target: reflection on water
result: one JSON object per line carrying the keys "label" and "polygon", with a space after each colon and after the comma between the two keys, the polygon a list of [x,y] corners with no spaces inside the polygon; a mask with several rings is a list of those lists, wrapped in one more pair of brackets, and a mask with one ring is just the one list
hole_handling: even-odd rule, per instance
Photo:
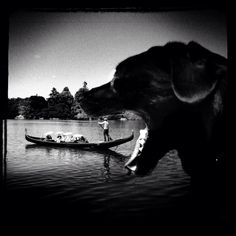
{"label": "reflection on water", "polygon": [[[139,129],[144,128],[144,124],[140,121],[110,121],[111,135],[114,139],[127,136],[134,130],[135,137],[132,141],[106,151],[92,151],[67,148],[59,148],[41,147],[27,142],[24,138],[24,129],[28,128],[28,133],[34,136],[39,136],[44,132],[50,130],[54,132],[59,130],[64,132],[69,131],[75,133],[82,133],[91,141],[97,141],[103,138],[102,130],[98,127],[96,122],[60,121],[43,121],[9,120],[8,125],[7,181],[8,196],[10,204],[15,206],[23,203],[21,202],[39,202],[47,203],[51,205],[60,204],[68,204],[89,217],[95,216],[101,216],[114,219],[127,219],[130,217],[146,217],[152,215],[162,218],[166,216],[173,218],[181,211],[189,214],[188,206],[190,193],[189,189],[190,179],[182,169],[181,164],[176,152],[171,152],[167,154],[159,162],[152,174],[144,177],[138,177],[132,174],[128,175],[124,165],[132,153],[137,138],[139,134]],[[169,216],[171,208],[171,216]]]}
{"label": "reflection on water", "polygon": [[110,177],[110,155],[108,154],[106,155],[104,155],[104,169],[103,174],[106,181],[109,181]]}

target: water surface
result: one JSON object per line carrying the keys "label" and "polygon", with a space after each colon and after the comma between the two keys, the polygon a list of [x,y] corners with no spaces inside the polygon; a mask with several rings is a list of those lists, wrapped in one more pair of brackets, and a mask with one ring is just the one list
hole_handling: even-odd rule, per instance
{"label": "water surface", "polygon": [[144,123],[141,121],[110,121],[111,128],[110,133],[113,139],[129,136],[132,130],[134,130],[135,137],[132,141],[106,151],[89,151],[66,148],[61,148],[41,147],[27,142],[24,138],[25,127],[31,136],[42,136],[44,132],[51,131],[55,132],[60,131],[67,132],[80,133],[85,135],[89,141],[102,141],[103,137],[102,133],[102,129],[98,126],[96,121],[59,121],[37,120],[8,120],[7,129],[8,134],[7,147],[7,169],[6,182],[9,206],[30,205],[34,207],[38,205],[56,206],[61,205],[70,207],[78,210],[82,214],[93,218],[102,217],[106,219],[117,219],[121,220],[133,218],[140,219],[144,219],[153,215],[157,218],[167,218],[171,219],[177,216],[183,211],[188,210],[190,192],[189,188],[190,184],[190,178],[184,173],[179,159],[174,151],[166,155],[159,161],[158,165],[150,175],[143,177],[138,177],[134,175],[129,175],[124,167],[134,148],[136,140],[139,134],[139,129],[144,128]]}

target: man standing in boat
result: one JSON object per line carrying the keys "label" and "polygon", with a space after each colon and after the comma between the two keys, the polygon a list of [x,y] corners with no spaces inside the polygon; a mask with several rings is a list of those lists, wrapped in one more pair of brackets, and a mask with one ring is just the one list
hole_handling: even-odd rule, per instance
{"label": "man standing in boat", "polygon": [[104,141],[111,141],[112,139],[109,134],[109,123],[107,118],[105,116],[102,122],[98,122],[98,123],[103,129]]}

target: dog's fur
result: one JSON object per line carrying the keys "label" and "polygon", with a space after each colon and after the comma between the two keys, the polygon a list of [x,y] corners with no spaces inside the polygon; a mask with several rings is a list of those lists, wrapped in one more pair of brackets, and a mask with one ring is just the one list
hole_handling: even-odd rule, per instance
{"label": "dog's fur", "polygon": [[229,114],[228,97],[227,59],[208,50],[195,42],[190,42],[186,44],[179,42],[170,42],[163,46],[152,47],[144,53],[130,57],[118,64],[112,81],[99,87],[92,89],[81,96],[79,101],[83,109],[90,115],[104,115],[119,111],[128,110],[134,111],[142,117],[146,123],[149,129],[148,140],[139,159],[137,161],[137,165],[136,174],[147,174],[155,167],[158,161],[165,153],[171,149],[177,149],[182,162],[183,169],[192,176],[197,175],[212,174],[217,158],[221,158],[221,154],[226,152],[227,146],[228,128],[226,118]]}

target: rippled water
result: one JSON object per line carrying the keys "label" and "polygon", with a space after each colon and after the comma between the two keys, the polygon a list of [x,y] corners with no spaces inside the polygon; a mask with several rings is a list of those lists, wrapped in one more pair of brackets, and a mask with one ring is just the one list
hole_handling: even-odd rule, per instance
{"label": "rippled water", "polygon": [[161,159],[158,165],[150,175],[143,177],[138,177],[134,175],[128,175],[124,165],[131,154],[137,138],[139,134],[139,129],[144,128],[143,121],[110,121],[111,129],[110,133],[113,139],[128,136],[133,129],[135,134],[135,139],[130,142],[111,149],[106,151],[89,151],[64,148],[59,148],[41,147],[31,144],[24,139],[24,129],[28,128],[28,133],[34,136],[40,136],[47,131],[60,131],[78,133],[82,133],[87,137],[89,141],[103,140],[102,131],[94,121],[83,122],[77,121],[15,120],[8,120],[7,130],[8,134],[7,151],[7,172],[6,181],[10,204],[16,205],[25,202],[35,204],[41,203],[54,204],[62,204],[77,208],[82,213],[92,217],[100,216],[111,217],[117,219],[127,219],[130,217],[145,217],[153,213],[157,217],[161,217],[169,213],[168,209],[176,209],[171,211],[175,213],[174,216],[179,215],[176,210],[186,209],[186,203],[189,197],[189,187],[190,179],[183,171],[178,156],[173,152],[166,155]]}

